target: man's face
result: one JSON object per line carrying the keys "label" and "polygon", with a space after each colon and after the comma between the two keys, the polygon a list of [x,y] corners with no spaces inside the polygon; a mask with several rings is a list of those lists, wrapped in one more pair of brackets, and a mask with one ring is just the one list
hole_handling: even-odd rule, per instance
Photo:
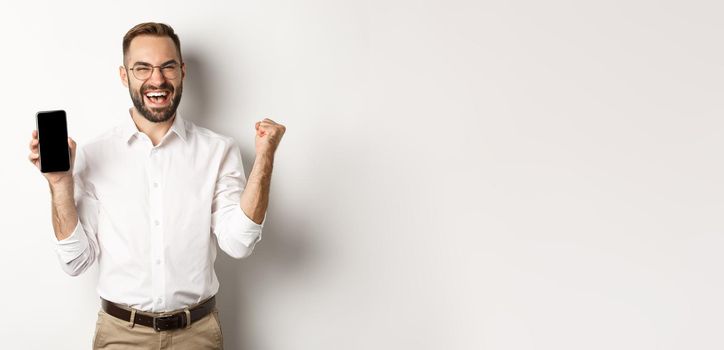
{"label": "man's face", "polygon": [[[141,35],[131,41],[124,63],[125,67],[120,67],[120,75],[124,86],[128,87],[131,98],[136,109],[143,117],[152,122],[165,122],[174,116],[180,102],[185,74],[185,67],[182,63],[172,39],[168,37]],[[144,72],[152,74],[146,78],[142,80]]]}

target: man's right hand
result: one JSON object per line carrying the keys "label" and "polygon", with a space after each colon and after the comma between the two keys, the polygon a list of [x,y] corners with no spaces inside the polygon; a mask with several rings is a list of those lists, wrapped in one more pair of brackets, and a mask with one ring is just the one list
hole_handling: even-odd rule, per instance
{"label": "man's right hand", "polygon": [[[60,172],[54,172],[42,173],[48,181],[51,187],[60,186],[72,186],[73,184],[72,174],[76,148],[76,143],[69,136],[68,140],[68,144],[71,155],[70,164],[70,168],[68,171]],[[33,130],[31,140],[29,145],[30,151],[28,158],[39,170],[40,168],[39,143],[37,130]]]}

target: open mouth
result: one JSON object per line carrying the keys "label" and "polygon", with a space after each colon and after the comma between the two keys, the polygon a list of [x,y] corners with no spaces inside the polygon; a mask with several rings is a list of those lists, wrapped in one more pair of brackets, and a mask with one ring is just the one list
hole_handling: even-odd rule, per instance
{"label": "open mouth", "polygon": [[147,91],[143,94],[146,101],[149,105],[157,107],[167,105],[170,101],[170,92],[165,90],[156,90],[152,91]]}

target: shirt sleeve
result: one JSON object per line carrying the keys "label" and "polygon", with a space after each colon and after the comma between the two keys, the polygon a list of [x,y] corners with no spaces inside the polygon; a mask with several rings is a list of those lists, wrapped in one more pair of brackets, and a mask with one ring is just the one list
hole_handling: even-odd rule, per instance
{"label": "shirt sleeve", "polygon": [[212,232],[216,235],[219,247],[231,257],[238,259],[249,256],[253,250],[256,243],[261,240],[263,226],[266,220],[266,212],[261,224],[257,224],[248,217],[243,211],[240,204],[241,196],[246,184],[246,178],[244,172],[240,149],[232,139],[227,144],[219,169],[212,205]]}
{"label": "shirt sleeve", "polygon": [[87,180],[89,168],[86,164],[86,158],[83,150],[78,150],[76,157],[73,170],[74,190],[74,197],[78,218],[74,231],[70,236],[62,240],[56,240],[56,251],[62,270],[72,276],[77,276],[89,268],[95,261],[99,252],[97,240],[97,219],[100,206],[93,187]]}

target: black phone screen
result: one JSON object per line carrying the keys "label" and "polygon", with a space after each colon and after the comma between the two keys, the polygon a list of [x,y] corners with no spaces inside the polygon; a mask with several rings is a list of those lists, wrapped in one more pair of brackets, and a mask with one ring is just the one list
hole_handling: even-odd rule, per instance
{"label": "black phone screen", "polygon": [[38,134],[41,172],[53,172],[66,171],[70,169],[70,156],[67,139],[68,137],[65,111],[60,110],[56,111],[38,112],[36,118]]}

